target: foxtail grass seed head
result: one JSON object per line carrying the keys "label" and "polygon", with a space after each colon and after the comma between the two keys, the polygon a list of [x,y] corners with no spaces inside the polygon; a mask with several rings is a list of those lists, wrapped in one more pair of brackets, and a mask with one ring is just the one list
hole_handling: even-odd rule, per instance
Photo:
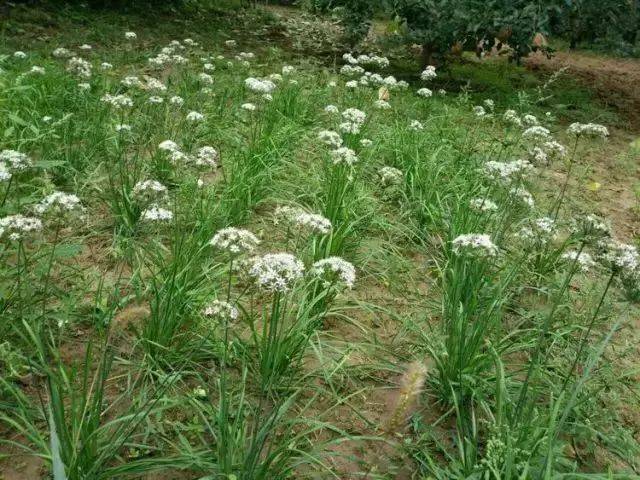
{"label": "foxtail grass seed head", "polygon": [[152,205],[143,211],[141,215],[141,219],[146,222],[170,222],[173,218],[173,212],[169,210],[158,205]]}
{"label": "foxtail grass seed head", "polygon": [[7,239],[11,241],[20,241],[28,238],[41,231],[43,227],[42,221],[38,218],[25,216],[20,214],[16,214],[0,218],[0,239]]}
{"label": "foxtail grass seed head", "polygon": [[315,262],[310,269],[310,274],[314,277],[322,280],[324,286],[327,287],[336,285],[345,287],[351,289],[355,283],[356,277],[356,271],[354,266],[349,262],[339,257],[329,257]]}
{"label": "foxtail grass seed head", "polygon": [[607,138],[609,134],[608,128],[600,124],[588,123],[585,124],[576,122],[571,124],[567,129],[567,134],[579,137],[584,136],[594,138]]}
{"label": "foxtail grass seed head", "polygon": [[292,288],[296,281],[302,277],[304,272],[304,264],[293,255],[288,253],[271,253],[256,258],[249,270],[249,274],[254,280],[260,290],[270,293],[286,293]]}
{"label": "foxtail grass seed head", "polygon": [[4,171],[13,174],[21,172],[33,167],[33,161],[24,153],[8,149],[0,151],[0,163],[3,167]]}
{"label": "foxtail grass seed head", "polygon": [[452,242],[452,249],[455,254],[462,256],[485,257],[495,257],[498,253],[498,247],[494,244],[489,235],[485,234],[463,234],[455,238]]}
{"label": "foxtail grass seed head", "polygon": [[383,187],[388,187],[393,185],[397,185],[401,183],[403,179],[403,172],[396,168],[388,166],[384,166],[377,172],[380,178],[380,182]]}
{"label": "foxtail grass seed head", "polygon": [[253,252],[260,242],[260,240],[250,231],[233,227],[228,227],[218,231],[208,243],[215,248],[226,252],[232,255],[238,255]]}
{"label": "foxtail grass seed head", "polygon": [[383,427],[384,431],[390,434],[401,435],[411,414],[417,403],[426,381],[428,371],[425,365],[420,362],[414,362],[410,364],[400,380],[400,385],[392,402],[390,414]]}
{"label": "foxtail grass seed head", "polygon": [[223,322],[232,322],[237,320],[239,316],[238,308],[227,302],[218,300],[214,300],[207,305],[206,305],[202,312],[203,316]]}

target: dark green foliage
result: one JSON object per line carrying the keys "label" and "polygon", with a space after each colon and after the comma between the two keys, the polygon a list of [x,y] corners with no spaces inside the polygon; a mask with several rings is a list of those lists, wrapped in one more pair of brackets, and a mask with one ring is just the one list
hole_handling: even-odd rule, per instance
{"label": "dark green foliage", "polygon": [[632,48],[639,40],[638,33],[640,29],[640,0],[609,0],[604,2],[596,0],[564,0],[555,11],[551,19],[551,28],[553,33],[568,39],[571,48],[576,48],[579,44],[583,44],[607,47],[612,50],[622,50]]}

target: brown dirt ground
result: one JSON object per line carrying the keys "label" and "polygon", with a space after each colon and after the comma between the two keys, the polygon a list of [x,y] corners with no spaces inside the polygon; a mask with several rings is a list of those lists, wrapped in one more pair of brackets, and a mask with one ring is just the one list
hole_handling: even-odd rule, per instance
{"label": "brown dirt ground", "polygon": [[636,129],[640,129],[640,60],[615,58],[582,52],[563,52],[557,52],[548,60],[545,55],[539,53],[532,55],[527,59],[526,64],[531,70],[548,70],[555,71],[566,66],[570,74],[582,80],[598,94],[603,103],[614,107],[624,113]]}

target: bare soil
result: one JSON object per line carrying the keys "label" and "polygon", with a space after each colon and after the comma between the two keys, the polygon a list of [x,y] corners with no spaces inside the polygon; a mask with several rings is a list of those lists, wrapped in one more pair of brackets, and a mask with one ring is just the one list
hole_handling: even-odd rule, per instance
{"label": "bare soil", "polygon": [[603,103],[614,107],[624,114],[635,128],[640,130],[640,59],[632,59],[613,58],[584,52],[566,51],[557,52],[549,59],[541,53],[534,54],[528,57],[526,61],[527,67],[533,70],[548,70],[555,71],[566,67],[571,75],[583,81],[597,93]]}

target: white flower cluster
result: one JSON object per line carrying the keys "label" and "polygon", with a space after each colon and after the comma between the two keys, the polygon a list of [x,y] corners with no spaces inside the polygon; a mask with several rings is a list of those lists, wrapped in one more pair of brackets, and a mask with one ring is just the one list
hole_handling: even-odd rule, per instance
{"label": "white flower cluster", "polygon": [[381,99],[374,101],[374,106],[379,109],[384,110],[389,109],[392,107],[391,106],[388,102],[388,101]]}
{"label": "white flower cluster", "polygon": [[422,97],[427,98],[432,97],[433,93],[432,90],[431,90],[427,88],[419,88],[421,89],[417,90],[417,95]]}
{"label": "white flower cluster", "polygon": [[401,183],[403,178],[403,172],[396,168],[388,166],[384,166],[377,172],[380,177],[380,181],[383,187],[385,187],[393,185],[397,185]]}
{"label": "white flower cluster", "polygon": [[24,216],[20,214],[0,218],[0,239],[6,238],[12,241],[17,241],[22,240],[32,234],[42,230],[43,225],[41,220],[37,218]]}
{"label": "white flower cluster", "polygon": [[348,64],[353,65],[359,65],[357,64],[376,66],[380,68],[387,68],[390,63],[387,57],[379,56],[375,54],[362,54],[356,57],[355,57],[350,53],[345,53],[342,57]]}
{"label": "white flower cluster", "polygon": [[533,141],[548,141],[551,139],[550,132],[547,128],[537,125],[536,126],[532,126],[526,129],[522,134],[523,139]]}
{"label": "white flower cluster", "polygon": [[144,210],[141,214],[141,220],[149,222],[170,222],[173,218],[173,212],[167,209],[157,205],[151,205],[150,207]]}
{"label": "white flower cluster", "polygon": [[245,80],[245,87],[254,92],[259,93],[271,93],[275,90],[276,86],[271,80],[265,79],[261,79],[250,77]]}
{"label": "white flower cluster", "polygon": [[337,148],[341,146],[343,142],[343,140],[339,133],[332,130],[321,130],[318,134],[318,139],[322,142],[334,148]]}
{"label": "white flower cluster", "polygon": [[83,78],[87,79],[91,77],[92,73],[92,65],[87,61],[79,57],[71,57],[68,62],[66,69],[71,73]]}
{"label": "white flower cluster", "polygon": [[354,108],[348,108],[342,112],[342,116],[345,121],[338,126],[340,130],[346,133],[358,134],[362,126],[366,120],[366,113],[358,109]]}
{"label": "white flower cluster", "polygon": [[425,70],[421,73],[420,77],[422,81],[428,81],[432,80],[437,77],[436,69],[435,66],[430,65],[425,68]]}
{"label": "white flower cluster", "polygon": [[589,123],[585,124],[576,122],[571,124],[567,129],[567,133],[571,135],[579,136],[598,137],[605,138],[609,136],[609,132],[607,127],[599,124]]}
{"label": "white flower cluster", "polygon": [[[33,162],[26,154],[10,149],[5,149],[0,152],[0,181],[10,179],[13,173],[21,172],[33,166]],[[5,172],[3,176],[2,172]]]}
{"label": "white flower cluster", "polygon": [[612,241],[605,245],[606,251],[602,257],[603,261],[609,265],[613,270],[628,278],[638,276],[638,272],[640,271],[640,255],[636,247],[632,245]]}
{"label": "white flower cluster", "polygon": [[101,101],[106,103],[117,109],[125,108],[129,108],[133,106],[133,100],[128,96],[124,94],[110,95],[112,94],[105,94],[101,99]]}
{"label": "white flower cluster", "polygon": [[503,120],[508,123],[519,127],[522,127],[523,123],[521,119],[518,115],[516,111],[514,110],[509,109],[504,112],[503,116]]}
{"label": "white flower cluster", "polygon": [[75,195],[57,191],[40,200],[42,201],[34,207],[34,211],[38,214],[44,216],[49,216],[55,219],[61,219],[71,215],[80,215],[84,212],[84,208],[81,203],[80,199]]}
{"label": "white flower cluster", "polygon": [[52,53],[52,55],[56,58],[68,58],[73,56],[73,52],[63,47],[59,47],[55,49],[54,49]]}
{"label": "white flower cluster", "polygon": [[491,239],[489,235],[485,234],[463,234],[455,238],[452,242],[452,248],[454,253],[458,255],[467,255],[485,257],[495,257],[498,253],[498,249]]}
{"label": "white flower cluster", "polygon": [[424,128],[423,124],[419,121],[414,119],[415,120],[411,120],[409,124],[409,129],[416,131],[419,131],[424,129]]}
{"label": "white flower cluster", "polygon": [[258,238],[250,231],[233,227],[227,227],[218,231],[209,242],[210,245],[216,248],[227,252],[233,255],[237,255],[252,252],[260,242]]}
{"label": "white flower cluster", "polygon": [[480,212],[489,212],[498,210],[498,205],[490,199],[486,198],[474,198],[470,200],[470,207],[474,210]]}
{"label": "white flower cluster", "polygon": [[239,313],[237,308],[229,303],[224,301],[214,300],[204,307],[202,314],[206,317],[212,318],[223,321],[233,321],[237,320]]}
{"label": "white flower cluster", "polygon": [[274,213],[274,224],[278,224],[282,222],[286,224],[290,227],[296,227],[314,234],[328,234],[333,226],[327,218],[317,214],[309,213],[302,209],[288,206],[279,206]]}
{"label": "white flower cluster", "polygon": [[[168,46],[162,48],[159,54],[148,59],[149,64],[156,68],[161,68],[167,65],[174,64],[179,65],[188,63],[188,59],[176,53],[179,50],[184,50],[187,48],[177,40],[172,40]],[[187,44],[186,41],[191,39],[185,39],[184,43],[190,46],[194,44]]]}
{"label": "white flower cluster", "polygon": [[539,121],[534,115],[530,114],[525,114],[522,118],[522,122],[525,126],[529,127],[534,126],[538,126],[540,122]]}
{"label": "white flower cluster", "polygon": [[137,35],[135,32],[131,31],[127,31],[124,35],[126,40],[133,40],[137,39]]}
{"label": "white flower cluster", "polygon": [[474,106],[473,109],[473,111],[476,116],[477,117],[481,118],[487,116],[487,113],[484,107],[482,106]]}
{"label": "white flower cluster", "polygon": [[201,72],[198,76],[200,82],[204,85],[212,85],[214,82],[213,78],[211,75],[204,72]]}
{"label": "white flower cluster", "polygon": [[330,153],[334,165],[343,164],[351,166],[355,164],[358,160],[356,153],[351,149],[347,147],[342,147],[332,150]]}
{"label": "white flower cluster", "polygon": [[586,272],[592,269],[596,264],[591,255],[586,252],[580,252],[576,250],[569,250],[561,255],[561,259],[570,262],[576,262],[579,268],[582,272]]}
{"label": "white flower cluster", "polygon": [[322,279],[325,286],[326,287],[338,284],[343,285],[348,288],[352,288],[356,279],[356,271],[354,266],[349,262],[339,257],[334,256],[319,260],[312,265],[310,272],[312,276]]}
{"label": "white flower cluster", "polygon": [[530,222],[529,225],[524,226],[515,234],[519,239],[538,244],[544,244],[554,239],[557,233],[557,229],[554,220],[548,217],[541,217]]}
{"label": "white flower cluster", "polygon": [[571,231],[575,234],[587,239],[598,239],[608,237],[611,235],[611,227],[603,220],[599,217],[593,214],[585,214],[573,219],[571,223]]}
{"label": "white flower cluster", "polygon": [[212,169],[217,167],[219,156],[218,151],[214,148],[210,146],[203,146],[198,150],[196,155],[193,161],[196,167],[203,167]]}
{"label": "white flower cluster", "polygon": [[517,187],[513,187],[509,190],[509,194],[513,200],[523,203],[526,207],[533,208],[535,204],[534,199],[530,192],[525,188],[521,186]]}
{"label": "white flower cluster", "polygon": [[361,75],[365,73],[365,71],[362,67],[355,65],[346,64],[346,65],[341,66],[340,73],[344,75],[349,76]]}
{"label": "white flower cluster", "polygon": [[285,293],[291,289],[295,282],[303,276],[304,270],[304,264],[294,256],[288,253],[271,253],[255,258],[252,265],[249,270],[249,275],[253,278],[260,289],[270,293]]}
{"label": "white flower cluster", "polygon": [[324,110],[326,113],[335,114],[339,113],[339,110],[337,106],[333,105],[327,105],[324,109]]}
{"label": "white flower cluster", "polygon": [[491,179],[503,183],[509,183],[526,177],[533,169],[533,165],[529,162],[525,160],[516,160],[508,162],[501,162],[492,160],[485,163],[483,167],[483,171],[486,176]]}
{"label": "white flower cluster", "polygon": [[205,118],[205,117],[202,113],[195,111],[190,111],[186,116],[186,120],[193,123],[197,123],[202,122]]}
{"label": "white flower cluster", "polygon": [[135,183],[132,193],[135,201],[142,205],[156,204],[162,201],[166,200],[168,191],[166,186],[156,180],[146,180]]}

